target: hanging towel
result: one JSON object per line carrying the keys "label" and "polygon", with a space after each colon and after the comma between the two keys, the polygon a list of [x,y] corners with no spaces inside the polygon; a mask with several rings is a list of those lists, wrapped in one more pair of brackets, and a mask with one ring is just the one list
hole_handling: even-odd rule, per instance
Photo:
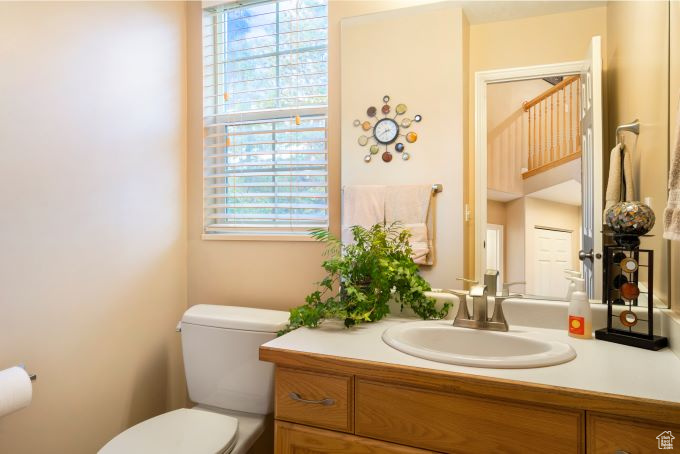
{"label": "hanging towel", "polygon": [[[635,190],[633,174],[632,153],[621,144],[617,144],[610,152],[609,173],[605,197],[605,206],[603,212],[603,219],[605,219],[605,215],[609,208],[622,200],[622,196],[625,201],[633,201],[635,198]],[[622,194],[622,187],[625,187],[625,194]]]}
{"label": "hanging towel", "polygon": [[676,119],[675,140],[672,151],[673,155],[671,161],[671,165],[669,175],[669,190],[667,206],[664,213],[664,233],[663,237],[666,239],[680,241],[680,101],[678,107],[678,114]]}
{"label": "hanging towel", "polygon": [[[609,208],[620,201],[621,193],[622,176],[621,171],[621,144],[617,144],[611,151],[609,165],[609,173],[606,191],[604,213],[606,213]],[[603,214],[603,220],[605,217]]]}
{"label": "hanging towel", "polygon": [[624,201],[632,201],[636,200],[635,194],[636,194],[634,182],[633,173],[632,152],[628,148],[624,147],[623,154],[623,183],[625,187]]}
{"label": "hanging towel", "polygon": [[413,251],[412,256],[415,263],[423,265],[434,265],[433,228],[433,222],[428,223],[432,194],[432,184],[428,185],[415,185],[393,186],[388,187],[385,203],[385,220],[388,225],[394,222],[398,222],[411,233],[410,244]]}
{"label": "hanging towel", "polygon": [[353,226],[357,225],[365,228],[369,228],[378,223],[383,224],[385,221],[385,205],[386,187],[381,185],[358,185],[356,186],[345,186],[343,190],[342,213],[342,228],[341,239],[343,243],[348,244],[353,242],[353,236],[351,230]]}

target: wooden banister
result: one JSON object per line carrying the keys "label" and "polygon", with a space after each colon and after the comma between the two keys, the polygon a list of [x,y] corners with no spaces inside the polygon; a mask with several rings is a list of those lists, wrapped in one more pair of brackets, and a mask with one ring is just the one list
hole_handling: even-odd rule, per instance
{"label": "wooden banister", "polygon": [[540,95],[529,101],[524,102],[522,105],[525,112],[535,105],[546,99],[556,92],[558,92],[564,88],[580,78],[580,75],[574,75],[565,78],[559,83],[555,85]]}
{"label": "wooden banister", "polygon": [[533,99],[522,104],[522,109],[526,114],[527,136],[527,143],[524,151],[527,170],[521,175],[525,179],[564,164],[581,156],[580,137],[580,123],[578,117],[578,113],[580,98],[580,75],[573,75],[565,78],[561,81]]}

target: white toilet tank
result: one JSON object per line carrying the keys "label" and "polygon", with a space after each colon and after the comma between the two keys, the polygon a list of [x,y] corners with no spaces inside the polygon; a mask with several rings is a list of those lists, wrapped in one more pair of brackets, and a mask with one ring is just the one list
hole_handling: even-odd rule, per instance
{"label": "white toilet tank", "polygon": [[189,395],[190,399],[196,403],[229,410],[234,410],[264,415],[273,412],[273,364],[259,361],[259,346],[276,337],[276,332],[282,329],[287,324],[289,312],[230,306],[206,305],[196,305],[186,311],[181,322],[181,332],[184,363]]}

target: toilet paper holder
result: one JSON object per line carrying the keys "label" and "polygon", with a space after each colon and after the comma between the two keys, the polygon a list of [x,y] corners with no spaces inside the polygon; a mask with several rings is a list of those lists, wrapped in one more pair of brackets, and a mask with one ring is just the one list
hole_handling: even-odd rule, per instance
{"label": "toilet paper holder", "polygon": [[37,379],[37,375],[36,374],[32,374],[26,370],[25,366],[23,364],[19,364],[18,366],[25,370],[28,375],[30,380],[33,381],[34,381]]}

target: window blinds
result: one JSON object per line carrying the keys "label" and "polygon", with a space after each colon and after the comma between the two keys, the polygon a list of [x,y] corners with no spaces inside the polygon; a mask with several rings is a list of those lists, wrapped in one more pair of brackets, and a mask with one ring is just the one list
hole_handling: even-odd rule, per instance
{"label": "window blinds", "polygon": [[286,234],[305,233],[311,227],[328,226],[327,171],[327,9],[325,0],[301,0],[297,1],[268,1],[205,9],[203,33],[204,53],[204,233]]}

